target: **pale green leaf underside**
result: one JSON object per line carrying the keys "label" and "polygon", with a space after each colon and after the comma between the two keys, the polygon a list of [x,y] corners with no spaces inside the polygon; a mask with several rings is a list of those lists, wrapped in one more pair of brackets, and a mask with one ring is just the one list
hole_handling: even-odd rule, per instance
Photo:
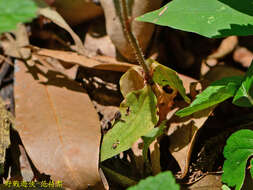
{"label": "pale green leaf underside", "polygon": [[156,125],[158,121],[157,110],[156,106],[157,102],[156,98],[150,86],[147,86],[140,90],[131,92],[126,96],[125,100],[121,103],[120,107],[121,115],[122,115],[121,120],[116,123],[110,131],[104,136],[101,149],[101,161],[105,160],[114,156],[125,150],[129,149],[133,144],[136,141],[142,136],[147,134]]}
{"label": "pale green leaf underside", "polygon": [[222,102],[231,97],[233,97],[240,85],[243,78],[242,76],[236,76],[232,77],[229,77],[216,81],[206,88],[202,93],[198,94],[195,100],[187,107],[183,109],[176,112],[176,115],[183,117],[189,115],[193,113],[207,108],[215,105]]}
{"label": "pale green leaf underside", "polygon": [[227,184],[228,184],[228,186],[232,187],[236,186],[235,190],[240,190],[243,184],[245,176],[245,170],[248,158],[253,155],[253,131],[251,130],[241,130],[231,135],[227,141],[227,145],[225,146],[224,151],[223,153],[226,160],[225,161],[223,166],[223,170],[224,172],[222,176],[222,181]]}
{"label": "pale green leaf underside", "polygon": [[151,176],[145,179],[140,181],[138,184],[127,189],[128,190],[180,190],[180,186],[177,184],[176,183],[174,178],[171,172],[169,171],[158,174],[159,175],[154,176]]}
{"label": "pale green leaf underside", "polygon": [[13,30],[15,29],[17,24],[22,22],[26,22],[30,21],[34,18],[36,17],[37,6],[36,5],[33,0],[0,0],[0,34],[4,32],[8,32]]}
{"label": "pale green leaf underside", "polygon": [[236,0],[174,0],[163,7],[155,11],[148,13],[137,18],[137,20],[149,22],[165,26],[169,26],[173,28],[196,33],[208,37],[221,37],[233,35],[237,35],[241,36],[253,34],[253,9],[252,0],[244,0],[243,2]]}

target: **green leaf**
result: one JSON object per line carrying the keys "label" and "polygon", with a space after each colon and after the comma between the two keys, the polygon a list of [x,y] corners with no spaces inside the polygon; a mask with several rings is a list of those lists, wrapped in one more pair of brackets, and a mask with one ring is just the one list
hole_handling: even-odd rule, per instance
{"label": "green leaf", "polygon": [[227,185],[223,185],[222,188],[222,190],[231,190]]}
{"label": "green leaf", "polygon": [[223,170],[224,172],[222,176],[222,180],[223,182],[228,184],[228,186],[232,187],[236,186],[235,190],[240,190],[243,184],[245,176],[245,170],[247,162],[249,158],[249,157],[253,155],[253,131],[251,130],[240,130],[240,131],[233,133],[229,138],[223,152],[225,159],[226,159],[223,166]]}
{"label": "green leaf", "polygon": [[33,0],[0,0],[0,34],[4,32],[8,32],[13,30],[15,29],[17,24],[23,22],[28,22],[32,20],[32,19],[36,17],[37,6]]}
{"label": "green leaf", "polygon": [[163,7],[155,11],[148,13],[137,18],[137,20],[142,21],[154,23],[159,25],[168,26],[173,28],[196,33],[208,37],[221,37],[233,35],[244,36],[253,34],[253,19],[252,15],[253,11],[252,0],[244,0],[243,3],[237,0],[174,0]]}
{"label": "green leaf", "polygon": [[102,144],[101,151],[101,162],[116,155],[123,151],[129,149],[133,144],[136,141],[142,136],[147,134],[156,125],[158,121],[157,110],[156,106],[157,102],[156,98],[150,86],[143,87],[143,89],[129,93],[121,104],[120,109],[122,117],[114,126],[104,137]]}
{"label": "green leaf", "polygon": [[147,179],[142,180],[136,185],[128,188],[127,190],[179,190],[180,188],[181,187],[177,184],[176,183],[174,178],[171,172],[169,171],[158,174],[159,175],[153,176],[152,176],[145,178]]}
{"label": "green leaf", "polygon": [[164,133],[164,129],[166,128],[166,121],[165,121],[161,123],[158,127],[154,128],[150,131],[144,136],[142,136],[143,142],[144,142],[143,151],[143,157],[144,161],[147,161],[147,157],[148,151],[150,145],[156,138],[160,136]]}
{"label": "green leaf", "polygon": [[244,107],[249,107],[253,106],[253,66],[252,61],[251,65],[248,70],[242,82],[240,87],[236,93],[234,98],[233,100],[233,104]]}
{"label": "green leaf", "polygon": [[243,78],[242,76],[235,76],[233,77],[229,77],[216,81],[206,88],[202,93],[198,94],[196,98],[191,104],[191,105],[183,109],[176,112],[176,115],[183,117],[189,115],[193,113],[207,108],[215,105],[222,102],[231,97],[233,97],[240,85]]}
{"label": "green leaf", "polygon": [[159,85],[164,86],[169,85],[172,89],[177,90],[182,97],[183,97],[186,102],[190,103],[190,100],[186,95],[185,89],[183,85],[182,81],[179,77],[176,71],[173,70],[163,65],[162,65],[155,61],[151,59],[148,59],[147,62],[153,70],[153,78],[154,82],[158,83]]}
{"label": "green leaf", "polygon": [[253,159],[251,159],[250,164],[251,165],[250,170],[251,177],[253,178]]}

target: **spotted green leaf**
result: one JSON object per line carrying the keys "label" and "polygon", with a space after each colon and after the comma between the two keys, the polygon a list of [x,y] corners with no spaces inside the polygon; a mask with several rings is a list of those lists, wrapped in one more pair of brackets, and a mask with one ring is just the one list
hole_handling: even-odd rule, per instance
{"label": "spotted green leaf", "polygon": [[114,156],[125,150],[129,149],[133,144],[136,141],[142,136],[147,134],[157,124],[158,120],[156,104],[157,104],[157,100],[150,86],[145,86],[143,89],[131,92],[127,94],[125,100],[121,103],[120,107],[120,111],[122,116],[120,120],[116,122],[112,129],[104,136],[101,149],[101,161],[105,160]]}

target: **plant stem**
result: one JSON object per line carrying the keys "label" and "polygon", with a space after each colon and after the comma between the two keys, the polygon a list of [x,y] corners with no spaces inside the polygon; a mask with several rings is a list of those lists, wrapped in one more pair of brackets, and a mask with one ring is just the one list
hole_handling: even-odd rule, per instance
{"label": "plant stem", "polygon": [[152,83],[152,78],[150,74],[150,70],[148,66],[145,61],[144,55],[140,47],[136,38],[132,32],[131,30],[131,26],[129,21],[128,14],[127,5],[126,0],[119,0],[121,9],[120,12],[122,19],[122,24],[125,35],[126,36],[128,41],[132,48],[137,60],[139,64],[143,69],[145,73],[145,78],[147,79],[148,83]]}

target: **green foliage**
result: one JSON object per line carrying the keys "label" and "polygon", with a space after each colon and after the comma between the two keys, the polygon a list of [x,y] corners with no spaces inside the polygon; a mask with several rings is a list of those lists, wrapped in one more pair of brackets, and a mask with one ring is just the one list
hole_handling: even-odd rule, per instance
{"label": "green foliage", "polygon": [[204,36],[209,37],[221,37],[233,35],[244,36],[253,34],[253,8],[251,0],[245,0],[242,2],[235,0],[177,0],[169,3],[163,7],[158,10],[151,12],[137,18],[137,20],[142,21],[149,22],[182,30],[197,33]]}
{"label": "green foliage", "polygon": [[224,185],[222,186],[222,190],[231,190],[228,186]]}
{"label": "green foliage", "polygon": [[138,140],[142,136],[146,135],[156,125],[158,121],[157,110],[156,105],[157,101],[155,96],[149,85],[140,90],[128,93],[124,101],[120,104],[120,109],[122,116],[120,120],[114,125],[113,129],[109,131],[104,137],[102,144],[101,151],[101,161],[105,160],[112,157],[117,154],[130,148],[134,142]]}
{"label": "green foliage", "polygon": [[169,171],[158,174],[159,175],[154,176],[151,176],[145,179],[140,181],[138,184],[127,189],[128,190],[179,190],[180,188],[181,187],[177,184],[176,183],[174,178],[171,172]]}
{"label": "green foliage", "polygon": [[233,100],[233,104],[244,107],[249,107],[253,106],[253,65],[252,63],[248,70],[242,82],[240,87],[237,91]]}
{"label": "green foliage", "polygon": [[223,166],[223,170],[224,172],[222,176],[222,181],[232,187],[236,186],[236,190],[240,190],[242,186],[244,181],[245,175],[245,170],[247,162],[249,158],[249,157],[253,155],[253,131],[251,130],[240,130],[240,131],[233,133],[229,138],[223,152],[224,156],[226,159]]}
{"label": "green foliage", "polygon": [[34,18],[36,17],[37,6],[33,0],[0,0],[0,34],[4,32],[8,32],[13,30],[15,29],[17,24],[22,22],[26,22],[30,21]]}
{"label": "green foliage", "polygon": [[169,85],[172,89],[177,90],[182,97],[183,97],[186,102],[190,103],[190,100],[186,95],[185,89],[183,85],[182,81],[178,76],[177,72],[165,66],[160,64],[157,62],[151,59],[147,60],[148,63],[153,70],[153,81],[162,86],[164,86]]}
{"label": "green foliage", "polygon": [[244,77],[238,76],[224,78],[213,83],[206,89],[200,94],[195,99],[190,106],[176,112],[176,115],[183,117],[204,109],[215,105],[229,98],[234,96],[233,103],[238,106],[246,107],[250,107],[253,106],[253,63],[252,61],[251,65],[248,70]]}
{"label": "green foliage", "polygon": [[233,77],[224,78],[213,83],[201,93],[197,96],[190,106],[176,112],[176,115],[183,117],[189,115],[193,113],[207,108],[215,105],[222,102],[227,99],[231,97],[233,97],[240,85],[243,77],[237,76]]}

